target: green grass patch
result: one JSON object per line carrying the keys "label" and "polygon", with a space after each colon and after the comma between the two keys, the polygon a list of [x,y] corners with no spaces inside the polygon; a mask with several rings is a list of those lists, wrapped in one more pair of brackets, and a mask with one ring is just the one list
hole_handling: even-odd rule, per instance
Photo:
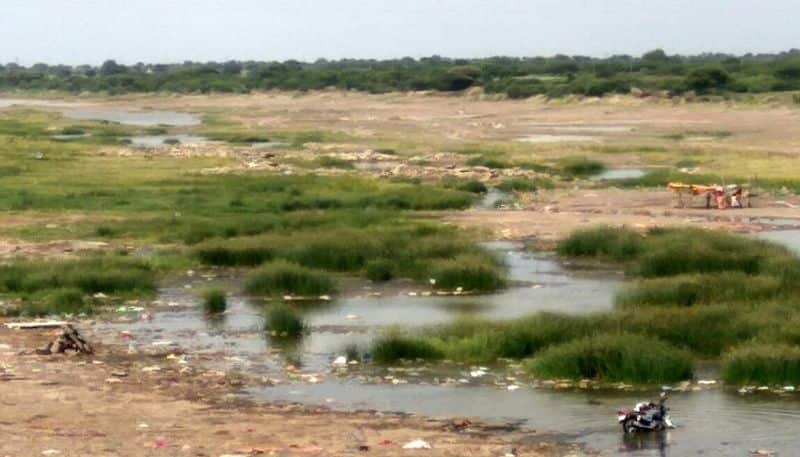
{"label": "green grass patch", "polygon": [[209,288],[202,291],[202,303],[204,311],[208,314],[219,314],[224,312],[227,307],[227,300],[225,290],[218,288]]}
{"label": "green grass patch", "polygon": [[375,342],[372,347],[372,355],[374,360],[379,363],[392,363],[405,360],[412,361],[417,359],[434,360],[442,358],[442,353],[427,341],[410,336],[405,336],[398,334],[387,334]]}
{"label": "green grass patch", "polygon": [[332,168],[350,170],[355,169],[355,165],[351,162],[346,160],[331,156],[321,156],[316,161],[318,166],[325,168]]}
{"label": "green grass patch", "polygon": [[277,337],[290,338],[297,338],[301,336],[306,329],[306,325],[300,314],[292,308],[286,305],[271,306],[266,312],[265,325],[265,330]]}
{"label": "green grass patch", "polygon": [[781,344],[747,344],[732,351],[723,358],[722,377],[727,384],[750,385],[800,385],[800,347]]}
{"label": "green grass patch", "polygon": [[587,257],[624,262],[632,260],[639,255],[643,248],[643,237],[638,232],[624,228],[617,228],[606,226],[595,227],[595,228],[579,230],[574,232],[566,238],[558,242],[557,251],[559,255],[571,257]]}
{"label": "green grass patch", "polygon": [[316,296],[336,292],[335,282],[326,274],[320,271],[304,267],[297,264],[284,261],[275,261],[262,266],[249,275],[245,283],[245,290],[252,295],[263,295],[268,296],[285,295]]}
{"label": "green grass patch", "polygon": [[479,155],[467,159],[466,164],[470,166],[480,166],[489,168],[494,169],[500,169],[511,168],[512,166],[511,162],[501,157],[493,155]]}
{"label": "green grass patch", "polygon": [[435,280],[435,286],[440,289],[453,290],[459,287],[466,291],[475,291],[488,292],[500,289],[506,286],[502,270],[498,268],[497,261],[486,255],[464,254],[450,259],[437,260],[431,264],[429,272],[431,278]]}
{"label": "green grass patch", "polygon": [[563,174],[568,176],[585,177],[601,173],[606,170],[606,165],[600,161],[583,157],[567,157],[559,161],[559,168]]}
{"label": "green grass patch", "polygon": [[690,355],[666,343],[644,336],[628,334],[603,334],[580,339],[552,347],[539,354],[526,365],[526,370],[539,378],[559,379],[563,378],[576,379],[595,379],[612,382],[654,383],[681,381],[692,378],[692,360]]}

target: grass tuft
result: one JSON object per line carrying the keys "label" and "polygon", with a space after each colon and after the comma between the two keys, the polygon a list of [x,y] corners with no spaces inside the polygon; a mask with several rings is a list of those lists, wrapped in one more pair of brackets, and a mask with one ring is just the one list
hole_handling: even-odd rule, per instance
{"label": "grass tuft", "polygon": [[735,349],[724,357],[722,368],[722,378],[726,383],[743,385],[747,384],[770,385],[800,385],[800,346],[793,346],[782,344],[762,344],[752,343]]}
{"label": "grass tuft", "polygon": [[227,305],[226,293],[223,289],[215,288],[210,288],[202,291],[202,302],[204,311],[208,314],[220,314],[226,311]]}
{"label": "grass tuft", "polygon": [[306,328],[306,325],[300,315],[295,310],[288,306],[284,305],[278,305],[269,308],[266,313],[265,330],[279,337],[296,338],[302,335]]}
{"label": "grass tuft", "polygon": [[255,295],[291,295],[314,296],[336,292],[335,282],[327,275],[320,271],[304,267],[295,263],[279,260],[262,266],[249,275],[245,283],[245,290],[249,293]]}
{"label": "grass tuft", "polygon": [[539,354],[526,365],[526,369],[537,377],[553,379],[563,378],[576,379],[595,379],[612,382],[655,383],[680,381],[692,378],[692,359],[688,354],[668,344],[646,336],[626,334],[602,334],[568,342],[548,349]]}

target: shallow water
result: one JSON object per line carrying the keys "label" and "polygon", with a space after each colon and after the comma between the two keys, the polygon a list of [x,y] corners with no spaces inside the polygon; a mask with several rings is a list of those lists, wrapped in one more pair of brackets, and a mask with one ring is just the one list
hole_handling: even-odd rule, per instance
{"label": "shallow water", "polygon": [[98,109],[89,104],[84,102],[52,100],[26,99],[0,98],[0,108],[17,106],[53,108],[59,109],[66,118],[82,120],[95,120],[112,122],[129,125],[144,126],[156,126],[160,125],[183,126],[197,125],[201,123],[201,118],[193,114],[166,110],[152,110],[130,111],[118,109]]}
{"label": "shallow water", "polygon": [[[513,372],[502,366],[490,366],[486,377],[472,378],[469,366],[451,365],[409,366],[399,372],[368,365],[350,368],[349,374],[337,375],[331,372],[331,362],[351,345],[364,347],[389,324],[416,327],[447,322],[464,314],[506,319],[545,310],[581,313],[609,309],[622,276],[611,271],[571,270],[551,256],[525,253],[520,243],[496,242],[485,245],[505,257],[513,287],[495,294],[480,296],[408,296],[408,291],[419,291],[418,286],[381,288],[374,285],[360,293],[327,302],[299,304],[312,331],[293,345],[277,344],[262,332],[263,319],[258,308],[239,295],[230,296],[228,309],[222,321],[207,321],[196,304],[196,291],[210,280],[196,275],[187,280],[162,289],[159,300],[179,305],[156,313],[154,320],[103,324],[97,327],[97,336],[106,343],[128,343],[120,338],[121,330],[132,332],[134,345],[140,350],[153,347],[186,349],[192,363],[196,354],[215,354],[212,360],[201,363],[220,370],[237,370],[278,380],[278,386],[253,388],[242,394],[257,400],[325,404],[340,410],[369,409],[408,412],[448,417],[469,416],[491,421],[515,422],[544,433],[558,433],[608,455],[657,456],[710,455],[714,456],[747,455],[749,449],[771,449],[792,456],[800,426],[800,396],[768,394],[744,395],[718,388],[694,392],[673,392],[669,405],[678,428],[667,433],[625,439],[616,421],[616,410],[659,395],[655,390],[642,392],[557,390],[532,387],[523,380],[507,380]],[[308,377],[302,382],[285,370],[287,361],[299,367]],[[230,291],[238,289],[240,278],[211,278],[226,283]],[[373,382],[388,373],[403,381],[397,386],[386,380]],[[516,392],[506,389],[510,382],[521,386]],[[368,295],[381,290],[380,297]]]}
{"label": "shallow water", "polygon": [[750,449],[767,449],[779,451],[781,455],[795,455],[797,437],[800,432],[800,401],[793,397],[780,397],[773,395],[745,396],[719,389],[671,394],[668,405],[677,428],[661,434],[643,435],[626,439],[616,421],[616,411],[646,399],[656,399],[659,392],[575,391],[556,391],[523,387],[515,391],[489,386],[450,386],[409,384],[399,385],[374,385],[345,380],[332,380],[316,384],[295,384],[252,390],[251,395],[273,401],[286,400],[314,404],[327,404],[341,410],[368,409],[410,412],[432,416],[464,416],[496,421],[523,421],[524,426],[546,433],[563,433],[591,449],[604,451],[604,455],[667,456],[709,455],[716,456],[746,456]]}
{"label": "shallow water", "polygon": [[143,126],[157,126],[161,125],[174,126],[188,126],[200,124],[201,119],[194,114],[163,110],[135,111],[131,111],[107,109],[103,110],[85,109],[78,109],[74,110],[67,110],[63,112],[66,117],[81,120],[90,120],[114,122],[126,125]]}
{"label": "shallow water", "polygon": [[765,231],[755,234],[755,236],[761,239],[777,243],[783,245],[792,250],[800,254],[800,229],[791,229],[789,230],[783,230]]}
{"label": "shallow water", "polygon": [[582,135],[552,134],[531,134],[516,139],[516,141],[531,143],[554,143],[577,142],[591,142],[600,140],[602,138],[595,136]]}
{"label": "shallow water", "polygon": [[495,188],[491,188],[485,193],[480,201],[476,206],[477,208],[482,209],[495,209],[498,203],[502,201],[509,196],[508,194]]}
{"label": "shallow water", "polygon": [[206,137],[197,135],[179,134],[173,135],[138,135],[129,138],[132,146],[142,148],[160,148],[174,146],[169,144],[165,144],[164,140],[174,139],[178,140],[180,144],[202,144],[209,141]]}
{"label": "shallow water", "polygon": [[615,180],[626,179],[639,178],[645,175],[645,171],[638,168],[623,168],[619,169],[609,169],[591,177],[589,179],[598,181],[603,180]]}

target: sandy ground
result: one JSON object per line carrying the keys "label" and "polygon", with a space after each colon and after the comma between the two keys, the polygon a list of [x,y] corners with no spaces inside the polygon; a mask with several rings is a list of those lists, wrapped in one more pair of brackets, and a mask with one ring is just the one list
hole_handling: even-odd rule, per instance
{"label": "sandy ground", "polygon": [[[546,101],[543,97],[524,100],[497,100],[478,91],[462,95],[419,93],[397,93],[377,95],[337,91],[323,91],[304,94],[273,92],[238,95],[208,95],[161,97],[134,96],[112,100],[114,107],[173,109],[207,113],[219,113],[253,127],[268,129],[314,129],[343,131],[361,139],[388,135],[398,138],[412,138],[416,141],[507,141],[535,134],[547,134],[551,136],[536,141],[558,148],[569,142],[558,137],[575,137],[576,142],[623,141],[637,143],[646,138],[671,133],[687,133],[685,141],[689,146],[731,148],[760,152],[767,151],[797,154],[800,150],[800,110],[779,104],[707,103],[688,103],[682,99],[635,98],[630,96],[619,96]],[[730,137],[714,139],[711,132],[726,131],[733,133]],[[98,101],[100,107],[109,101]]]}
{"label": "sandy ground", "polygon": [[[581,455],[577,449],[552,443],[553,437],[539,436],[535,432],[467,423],[462,419],[433,419],[401,414],[366,412],[345,413],[297,405],[255,405],[235,395],[247,381],[218,373],[167,368],[152,372],[142,371],[142,367],[158,362],[122,354],[109,347],[97,348],[95,356],[34,355],[32,350],[53,338],[53,331],[33,330],[11,331],[2,326],[0,333],[0,456],[16,457],[50,455],[67,456],[163,456],[304,455],[327,456],[367,455],[394,456],[420,455],[441,456],[502,456],[515,452],[520,456]],[[414,439],[421,439],[432,445],[432,450],[403,450],[402,445]]]}

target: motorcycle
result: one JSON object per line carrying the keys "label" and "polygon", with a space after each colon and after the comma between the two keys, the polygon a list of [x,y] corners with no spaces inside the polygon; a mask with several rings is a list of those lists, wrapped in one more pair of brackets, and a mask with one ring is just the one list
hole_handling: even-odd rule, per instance
{"label": "motorcycle", "polygon": [[618,421],[626,434],[634,433],[638,431],[661,431],[675,427],[668,413],[668,408],[664,405],[667,399],[667,395],[662,392],[658,404],[650,402],[638,402],[632,410],[625,409],[618,411]]}

